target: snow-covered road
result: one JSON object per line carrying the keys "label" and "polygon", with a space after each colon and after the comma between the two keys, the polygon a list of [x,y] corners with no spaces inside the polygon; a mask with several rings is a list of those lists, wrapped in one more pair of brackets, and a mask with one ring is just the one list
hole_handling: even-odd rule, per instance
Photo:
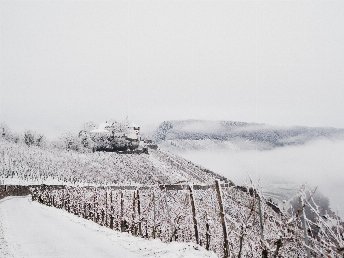
{"label": "snow-covered road", "polygon": [[214,254],[198,248],[192,244],[180,243],[173,243],[167,244],[157,240],[146,240],[131,236],[125,233],[116,232],[98,225],[92,222],[77,217],[64,211],[55,208],[47,207],[31,201],[29,197],[11,197],[0,201],[0,257],[27,258],[83,258],[126,257],[216,257]]}

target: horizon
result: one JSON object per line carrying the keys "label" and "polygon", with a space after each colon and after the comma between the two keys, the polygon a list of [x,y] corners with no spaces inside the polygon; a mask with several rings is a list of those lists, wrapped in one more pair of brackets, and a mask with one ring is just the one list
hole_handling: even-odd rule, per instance
{"label": "horizon", "polygon": [[[224,120],[204,119],[198,119],[191,118],[187,119],[175,119],[159,121],[156,121],[156,123],[139,123],[141,129],[144,134],[151,134],[155,130],[156,130],[161,123],[169,121],[173,122],[184,121],[188,121],[193,122],[191,121],[210,122],[241,122],[245,123],[278,128],[293,128],[297,127],[306,128],[317,128],[340,129],[344,129],[340,127],[326,126],[319,126],[297,125],[282,125],[270,124],[253,121]],[[3,121],[0,120],[0,125],[4,125],[8,127],[12,132],[19,134],[24,134],[25,131],[32,131],[37,133],[42,134],[49,140],[55,140],[59,137],[66,133],[76,133],[80,131],[85,123],[93,122],[97,125],[101,125],[100,124],[110,120],[121,121],[125,119],[116,119],[111,118],[101,121],[88,120],[83,122],[76,127],[65,128],[61,130],[52,132],[41,130],[38,128],[20,128],[18,129]],[[129,122],[136,122],[129,119]]]}
{"label": "horizon", "polygon": [[344,20],[341,12],[344,8],[344,1],[313,1],[311,5],[307,0],[293,1],[215,1],[211,4],[207,2],[156,0],[141,1],[131,0],[113,2],[105,1],[34,1],[0,0],[0,121],[4,121],[16,130],[29,128],[53,135],[67,128],[76,128],[85,121],[104,121],[112,116],[121,119],[127,116],[138,123],[155,124],[159,121],[191,118],[202,119],[244,121],[280,125],[304,125],[314,127],[344,127],[344,118],[337,114],[344,109],[343,65],[344,55],[344,31],[336,29]]}

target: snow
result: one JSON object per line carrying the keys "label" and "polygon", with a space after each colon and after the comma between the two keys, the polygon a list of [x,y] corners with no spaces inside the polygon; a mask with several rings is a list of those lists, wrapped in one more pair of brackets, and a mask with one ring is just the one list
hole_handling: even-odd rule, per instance
{"label": "snow", "polygon": [[0,257],[18,258],[17,257],[33,258],[66,257],[81,258],[124,257],[164,257],[168,258],[177,257],[217,257],[214,253],[207,251],[196,245],[189,243],[164,243],[159,240],[147,240],[111,230],[58,209],[41,205],[31,201],[29,197],[9,197],[0,201]]}
{"label": "snow", "polygon": [[109,133],[109,131],[104,129],[95,129],[90,131],[92,133]]}
{"label": "snow", "polygon": [[[78,153],[74,151],[67,151],[51,148],[46,149],[33,146],[29,147],[22,144],[11,143],[0,138],[0,176],[0,183],[7,184],[29,184],[33,183],[76,184],[80,185],[87,184],[93,185],[122,184],[141,184],[172,183],[183,180],[195,183],[213,183],[217,176],[213,174],[205,172],[203,169],[180,157],[157,150],[149,150],[149,155],[145,154],[126,154],[97,152],[95,153]],[[153,161],[157,161],[162,166],[158,166]]]}

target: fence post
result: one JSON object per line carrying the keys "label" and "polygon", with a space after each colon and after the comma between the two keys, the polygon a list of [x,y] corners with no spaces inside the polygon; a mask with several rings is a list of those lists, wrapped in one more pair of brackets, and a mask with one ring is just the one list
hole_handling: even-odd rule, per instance
{"label": "fence post", "polygon": [[192,212],[193,216],[194,229],[195,233],[196,244],[200,244],[199,239],[199,234],[197,220],[196,215],[196,211],[194,197],[193,190],[193,186],[189,185],[190,196]]}
{"label": "fence post", "polygon": [[210,224],[209,222],[210,220],[207,213],[206,214],[206,218],[205,216],[206,222],[206,250],[210,250],[210,241],[211,235],[210,228]]}
{"label": "fence post", "polygon": [[[114,210],[114,206],[112,203],[112,210],[113,208],[112,212],[113,212],[114,219],[116,218],[116,221],[114,221],[114,226],[116,230],[120,231],[120,211],[121,213],[120,209],[117,209],[116,217],[115,214],[114,216],[115,212],[114,214],[115,208]],[[116,194],[116,207],[118,207],[121,205],[118,203],[118,199],[120,198],[120,192],[117,191]]]}
{"label": "fence post", "polygon": [[105,196],[106,194],[105,199],[105,203],[106,201],[105,206],[105,225],[107,228],[108,224],[108,191],[106,187],[105,192]]}
{"label": "fence post", "polygon": [[97,197],[96,191],[95,191],[93,199],[93,221],[96,222],[97,222],[96,219],[96,215],[97,217],[96,212],[96,195]]}
{"label": "fence post", "polygon": [[169,224],[170,228],[170,231],[173,236],[173,227],[171,219],[170,212],[167,199],[167,192],[166,185],[164,189],[165,193],[164,197],[166,209]]}
{"label": "fence post", "polygon": [[258,196],[259,215],[260,221],[260,230],[262,246],[263,247],[262,254],[262,258],[267,258],[268,256],[268,251],[265,244],[264,233],[264,223],[263,219],[264,215],[261,205],[261,192]]}
{"label": "fence post", "polygon": [[225,219],[225,213],[223,205],[223,200],[221,188],[219,181],[220,180],[216,180],[215,183],[216,190],[217,194],[217,197],[220,209],[220,214],[221,222],[223,230],[224,241],[223,245],[224,251],[224,257],[229,257],[229,244],[228,240],[227,227]]}
{"label": "fence post", "polygon": [[65,209],[65,189],[62,190],[61,199],[61,208],[62,210]]}
{"label": "fence post", "polygon": [[123,218],[124,212],[123,208],[124,210],[124,204],[123,193],[121,190],[120,195],[120,215],[122,221]]}
{"label": "fence post", "polygon": [[136,191],[134,191],[133,196],[133,204],[132,204],[133,206],[132,221],[131,229],[131,233],[136,236],[137,235],[137,231],[136,218]]}
{"label": "fence post", "polygon": [[84,199],[83,208],[83,218],[85,218],[86,220],[87,216],[86,218],[87,214],[86,212],[87,206],[86,202]]}
{"label": "fence post", "polygon": [[138,219],[138,225],[139,235],[142,236],[142,231],[141,216],[141,212],[140,199],[139,190],[137,190],[137,195],[136,193],[137,199],[137,203]]}
{"label": "fence post", "polygon": [[124,204],[123,193],[121,190],[120,195],[120,224],[121,232],[124,232],[125,230],[123,218],[124,212]]}
{"label": "fence post", "polygon": [[302,224],[304,232],[304,241],[305,241],[307,257],[309,258],[311,257],[310,252],[308,245],[309,245],[308,236],[306,221],[305,206],[304,201],[302,197],[303,196],[300,196],[300,200],[302,212]]}
{"label": "fence post", "polygon": [[154,240],[156,237],[156,210],[155,195],[153,191],[153,198],[152,196],[153,206],[153,232],[152,232]]}
{"label": "fence post", "polygon": [[113,192],[111,188],[110,189],[110,200],[109,207],[110,211],[109,218],[110,222],[109,220],[109,228],[112,229],[114,228],[114,216],[113,201]]}
{"label": "fence post", "polygon": [[260,232],[262,241],[264,241],[264,229],[263,218],[263,214],[261,204],[261,197],[259,194],[258,199],[259,212],[260,224]]}

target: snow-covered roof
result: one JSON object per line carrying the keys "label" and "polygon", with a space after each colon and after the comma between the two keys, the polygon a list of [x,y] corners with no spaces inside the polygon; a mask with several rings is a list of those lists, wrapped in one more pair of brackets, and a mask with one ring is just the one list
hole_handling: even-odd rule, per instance
{"label": "snow-covered roof", "polygon": [[140,125],[133,123],[132,122],[129,126],[129,127],[133,128],[136,127],[134,128],[139,127],[140,127]]}
{"label": "snow-covered roof", "polygon": [[[93,133],[110,133],[116,126],[117,122],[112,123],[107,122],[99,124],[98,128],[94,129],[89,132]],[[133,133],[135,132],[127,134],[129,135],[126,136],[131,139],[137,139],[137,133]],[[140,128],[140,126],[134,123],[132,123],[127,127],[133,129]]]}
{"label": "snow-covered roof", "polygon": [[132,132],[126,135],[127,138],[135,140],[139,138],[138,137],[136,133]]}
{"label": "snow-covered roof", "polygon": [[90,131],[92,133],[107,133],[110,132],[106,129],[105,128],[111,125],[109,123],[105,122],[106,123],[102,123],[98,126],[99,127],[95,129]]}
{"label": "snow-covered roof", "polygon": [[108,133],[109,131],[105,129],[99,128],[92,130],[89,132],[94,133]]}

